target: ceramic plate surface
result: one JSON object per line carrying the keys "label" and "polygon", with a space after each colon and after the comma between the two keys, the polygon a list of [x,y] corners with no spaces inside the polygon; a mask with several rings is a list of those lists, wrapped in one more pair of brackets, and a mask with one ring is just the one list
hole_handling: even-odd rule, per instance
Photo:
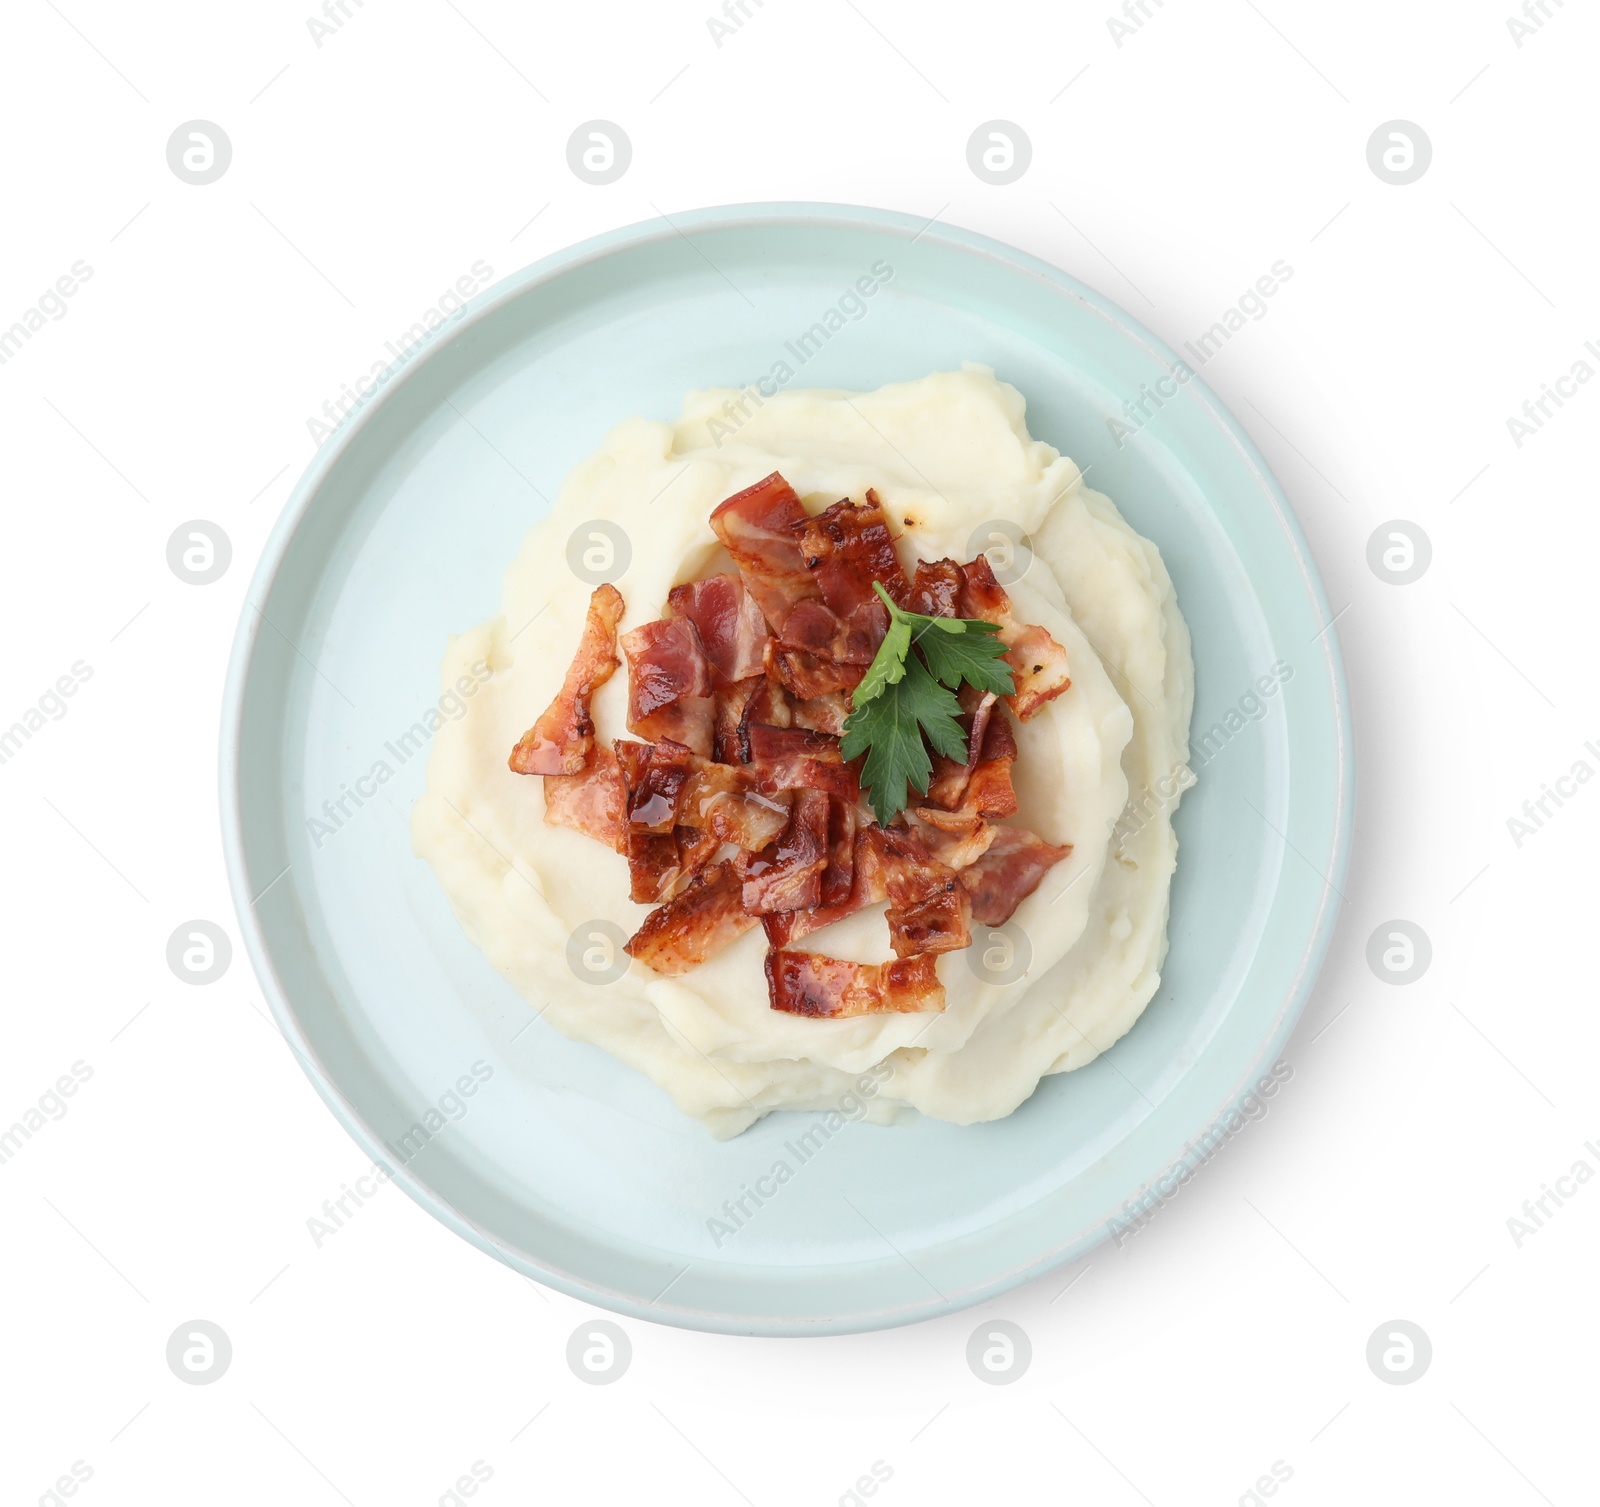
{"label": "ceramic plate surface", "polygon": [[[388,373],[317,454],[280,520],[250,592],[231,666],[220,752],[228,862],[244,939],[278,1021],[320,1092],[357,1141],[441,1221],[523,1273],[619,1312],[690,1327],[759,1335],[854,1331],[904,1323],[978,1302],[1080,1254],[1271,1066],[1306,999],[1330,935],[1351,832],[1352,769],[1346,692],[1323,593],[1298,526],[1256,448],[1197,378],[1119,449],[1106,421],[1173,368],[1175,356],[1122,310],[1056,269],[986,238],[881,211],[824,205],[761,205],[711,210],[615,232],[547,259],[491,288]],[[1030,431],[1073,457],[1164,555],[1194,637],[1198,785],[1182,799],[1169,954],[1159,991],[1132,1033],[1087,1069],[1049,1078],[1013,1116],[989,1125],[848,1126],[803,1165],[788,1148],[818,1115],[774,1114],[734,1141],[717,1143],[648,1080],[544,1025],[466,940],[428,866],[411,855],[408,822],[427,759],[406,734],[437,703],[444,640],[497,611],[502,573],[572,467],[626,416],[676,417],[687,389],[756,381],[879,261],[893,270],[885,287],[804,363],[791,385],[869,389],[977,360],[1026,395]],[[719,1250],[706,1222],[781,1158],[794,1176]],[[1294,672],[1258,721],[1251,688],[1279,660]]]}

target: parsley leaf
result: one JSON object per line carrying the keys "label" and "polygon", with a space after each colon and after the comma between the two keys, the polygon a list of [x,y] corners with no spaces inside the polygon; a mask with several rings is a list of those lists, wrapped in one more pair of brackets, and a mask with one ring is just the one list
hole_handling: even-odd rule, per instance
{"label": "parsley leaf", "polygon": [[880,824],[887,824],[908,802],[908,785],[924,794],[933,770],[923,735],[937,751],[957,760],[966,758],[966,737],[956,719],[960,709],[954,693],[937,682],[916,656],[907,654],[898,679],[885,685],[879,694],[852,712],[844,727],[841,751],[848,760],[866,751],[862,780]]}
{"label": "parsley leaf", "polygon": [[1011,670],[1004,660],[1005,646],[998,638],[998,626],[983,620],[931,619],[934,624],[950,621],[963,623],[968,630],[960,634],[927,631],[915,636],[915,642],[934,677],[953,690],[964,680],[981,690],[1001,695],[1013,694],[1015,688]]}
{"label": "parsley leaf", "polygon": [[890,629],[852,698],[852,711],[844,724],[841,750],[846,760],[867,753],[861,779],[879,822],[886,825],[908,802],[908,787],[925,794],[932,768],[925,742],[950,759],[966,759],[967,738],[956,718],[961,710],[955,692],[964,680],[981,690],[1011,695],[1014,684],[995,625],[985,621],[922,615],[904,611],[876,581],[873,587],[890,611]]}

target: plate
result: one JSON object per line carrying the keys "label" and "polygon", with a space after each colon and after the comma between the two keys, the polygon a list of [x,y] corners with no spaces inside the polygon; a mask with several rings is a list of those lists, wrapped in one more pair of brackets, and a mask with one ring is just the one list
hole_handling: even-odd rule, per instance
{"label": "plate", "polygon": [[[979,1302],[1080,1255],[1138,1212],[1140,1191],[1180,1164],[1272,1065],[1309,993],[1333,926],[1351,835],[1352,766],[1346,688],[1325,598],[1300,529],[1261,457],[1236,421],[1160,341],[1115,305],[1054,267],[982,236],[879,210],[794,203],[718,208],[626,228],[549,257],[484,292],[376,375],[297,485],[255,575],[232,656],[220,742],[228,870],[245,943],[280,1027],[328,1105],[373,1160],[440,1221],[527,1276],[624,1314],[695,1328],[753,1334],[845,1333],[907,1323]],[[1030,431],[1075,458],[1165,556],[1194,637],[1196,787],[1182,800],[1169,956],[1158,992],[1134,1030],[1091,1066],[1049,1079],[1007,1120],[964,1128],[934,1121],[815,1134],[816,1114],[775,1113],[734,1141],[717,1143],[647,1079],[541,1023],[461,933],[429,868],[410,853],[408,821],[441,705],[437,674],[446,638],[497,611],[501,574],[567,474],[625,416],[676,417],[687,389],[753,382],[803,351],[792,385],[868,389],[976,360],[1026,395]],[[1172,395],[1131,438],[1107,422],[1164,379]],[[749,1219],[718,1246],[711,1222],[742,1197]],[[845,295],[869,273],[885,284],[858,319]],[[1291,675],[1270,699],[1256,687],[1281,662]]]}

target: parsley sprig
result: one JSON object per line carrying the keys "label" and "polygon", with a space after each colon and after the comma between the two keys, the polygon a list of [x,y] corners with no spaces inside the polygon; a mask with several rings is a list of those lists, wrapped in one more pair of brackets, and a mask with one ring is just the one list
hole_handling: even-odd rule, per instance
{"label": "parsley sprig", "polygon": [[956,761],[967,758],[967,738],[957,719],[961,709],[955,693],[964,680],[978,689],[1008,696],[1016,689],[995,624],[983,620],[931,616],[905,611],[896,605],[878,581],[873,587],[890,612],[890,627],[869,668],[853,694],[853,709],[844,724],[841,750],[846,760],[867,753],[861,779],[879,823],[886,824],[908,804],[908,786],[925,794],[933,770],[927,747]]}

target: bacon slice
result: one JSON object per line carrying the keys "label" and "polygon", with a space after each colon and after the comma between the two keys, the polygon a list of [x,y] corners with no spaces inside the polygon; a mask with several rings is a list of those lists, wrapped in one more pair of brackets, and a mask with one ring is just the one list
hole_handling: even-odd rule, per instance
{"label": "bacon slice", "polygon": [[959,720],[967,732],[967,757],[959,762],[935,751],[932,756],[932,773],[926,794],[928,804],[952,811],[960,805],[973,771],[982,756],[984,739],[997,697],[991,692],[975,692],[973,687],[963,684],[959,693],[964,706],[969,708]]}
{"label": "bacon slice", "polygon": [[919,561],[905,599],[900,604],[908,610],[927,616],[957,616],[963,583],[962,567],[953,559],[947,557],[936,561]]}
{"label": "bacon slice", "polygon": [[855,862],[854,858],[858,816],[855,804],[830,795],[827,828],[828,858],[820,878],[818,907],[829,907],[844,904],[850,899],[854,886]]}
{"label": "bacon slice", "polygon": [[767,647],[767,670],[795,699],[808,700],[835,692],[851,690],[864,678],[866,665],[845,662],[769,640]]}
{"label": "bacon slice", "polygon": [[792,709],[792,723],[796,726],[837,736],[841,734],[845,720],[851,709],[845,692],[831,692],[796,703]]}
{"label": "bacon slice", "polygon": [[834,660],[844,664],[865,666],[870,664],[888,629],[888,610],[874,595],[870,600],[860,603],[846,615],[841,615],[821,601],[802,601],[792,610],[779,637],[782,648],[803,650],[819,658]]}
{"label": "bacon slice", "polygon": [[757,788],[766,792],[807,788],[820,789],[854,804],[860,797],[859,772],[855,762],[844,763],[837,737],[800,728],[780,728],[758,723],[749,728],[750,761],[755,767]]}
{"label": "bacon slice", "polygon": [[869,1013],[943,1011],[946,993],[936,974],[937,956],[930,954],[878,964],[855,963],[812,953],[773,949],[767,953],[765,965],[771,1009],[814,1018],[845,1018]]}
{"label": "bacon slice", "polygon": [[972,917],[982,925],[997,926],[1007,922],[1023,900],[1037,889],[1047,871],[1071,853],[1072,845],[1054,846],[1022,827],[996,827],[987,850],[971,864],[958,870],[960,881],[972,893]]}
{"label": "bacon slice", "polygon": [[759,923],[756,917],[746,914],[741,905],[741,881],[731,862],[717,862],[696,873],[678,894],[649,913],[637,932],[624,946],[624,952],[662,975],[677,976],[687,973]]}
{"label": "bacon slice", "polygon": [[1004,658],[1012,670],[1016,692],[1006,699],[1021,721],[1027,721],[1043,706],[1064,692],[1071,684],[1065,649],[1043,627],[1036,625],[1014,625],[1009,629],[1002,627],[1001,637],[1008,647]]}
{"label": "bacon slice", "polygon": [[627,786],[615,755],[610,749],[598,747],[593,750],[588,767],[579,773],[568,775],[548,775],[544,777],[545,819],[547,824],[575,829],[620,852],[626,852]]}
{"label": "bacon slice", "polygon": [[698,762],[691,749],[673,740],[662,739],[653,744],[616,740],[614,748],[628,788],[627,819],[631,828],[658,834],[669,834],[678,822],[682,793]]}
{"label": "bacon slice", "polygon": [[677,819],[681,825],[711,832],[719,842],[727,842],[750,852],[761,850],[779,838],[791,819],[792,797],[786,792],[765,793],[754,788],[754,774],[747,767],[697,760],[679,796]]}
{"label": "bacon slice", "polygon": [[894,547],[887,520],[876,492],[869,489],[862,504],[843,499],[808,520],[797,530],[804,565],[813,570],[824,602],[840,617],[847,617],[858,608],[873,602],[883,611],[872,588],[877,580],[897,602],[910,590]]}
{"label": "bacon slice", "polygon": [[962,869],[972,864],[986,852],[1000,829],[983,820],[947,830],[931,825],[919,828],[918,832],[933,857],[954,869]]}
{"label": "bacon slice", "polygon": [[693,622],[686,618],[667,618],[648,623],[623,636],[620,644],[629,661],[629,703],[627,727],[640,737],[653,740],[670,739],[707,758],[712,753],[714,708],[710,665]]}
{"label": "bacon slice", "polygon": [[758,850],[776,840],[790,820],[791,797],[787,793],[757,790],[755,772],[743,766],[726,765],[703,759],[676,741],[663,739],[652,745],[617,739],[615,750],[626,786],[629,830],[635,834],[669,835],[675,828],[693,828],[748,850]]}
{"label": "bacon slice", "polygon": [[763,673],[765,643],[768,637],[766,618],[738,575],[724,573],[672,587],[668,600],[669,611],[694,623],[718,687]]}
{"label": "bacon slice", "polygon": [[829,860],[829,797],[818,790],[801,790],[795,793],[791,818],[776,842],[757,853],[743,854],[735,863],[743,879],[742,903],[746,911],[755,916],[814,908],[819,903],[821,875]]}
{"label": "bacon slice", "polygon": [[[657,746],[620,739],[613,742],[614,755],[625,792],[626,812],[621,849],[629,861],[630,899],[637,903],[653,903],[670,895],[683,875],[683,863],[675,830],[677,796],[688,773],[685,761],[692,756],[682,745],[672,744],[656,760]],[[673,759],[674,751],[683,759]]]}
{"label": "bacon slice", "polygon": [[[916,814],[921,820],[949,832],[960,832],[984,820],[996,820],[1015,814],[1019,808],[1012,778],[1012,769],[1018,753],[1015,737],[1006,718],[1002,715],[988,717],[984,724],[980,754],[970,768],[956,804],[952,806],[945,798],[956,783],[951,776],[944,777],[939,793],[940,801],[916,807]],[[931,780],[929,794],[934,795],[935,781]]]}
{"label": "bacon slice", "polygon": [[623,598],[613,585],[605,583],[592,593],[579,646],[556,697],[514,747],[509,757],[509,768],[521,774],[576,775],[583,771],[595,742],[590,702],[595,691],[609,679],[620,663],[617,657],[617,628],[624,611]]}
{"label": "bacon slice", "polygon": [[868,829],[857,829],[852,843],[850,892],[843,899],[807,910],[769,914],[762,918],[769,945],[783,947],[832,923],[886,898],[885,877],[882,867],[863,860],[863,847]]}
{"label": "bacon slice", "polygon": [[792,715],[789,699],[782,685],[762,673],[718,689],[716,696],[715,739],[715,756],[721,763],[738,764],[749,763],[748,728],[755,722],[786,728],[791,725]]}
{"label": "bacon slice", "polygon": [[887,913],[892,947],[897,957],[904,958],[961,949],[971,945],[970,921],[972,897],[952,871],[944,886],[923,900],[907,906],[890,908]]}
{"label": "bacon slice", "polygon": [[1027,721],[1051,700],[1063,693],[1071,684],[1065,649],[1041,626],[1018,623],[1012,615],[1010,598],[997,581],[987,557],[981,554],[964,566],[959,615],[984,619],[999,625],[1001,641],[1008,647],[1004,659],[1013,672],[1015,692],[1005,699],[1021,721]]}
{"label": "bacon slice", "polygon": [[816,579],[803,561],[796,534],[808,519],[799,498],[780,473],[776,472],[724,501],[710,515],[710,525],[735,562],[745,587],[774,630],[781,629],[791,608],[799,601],[819,595]]}

